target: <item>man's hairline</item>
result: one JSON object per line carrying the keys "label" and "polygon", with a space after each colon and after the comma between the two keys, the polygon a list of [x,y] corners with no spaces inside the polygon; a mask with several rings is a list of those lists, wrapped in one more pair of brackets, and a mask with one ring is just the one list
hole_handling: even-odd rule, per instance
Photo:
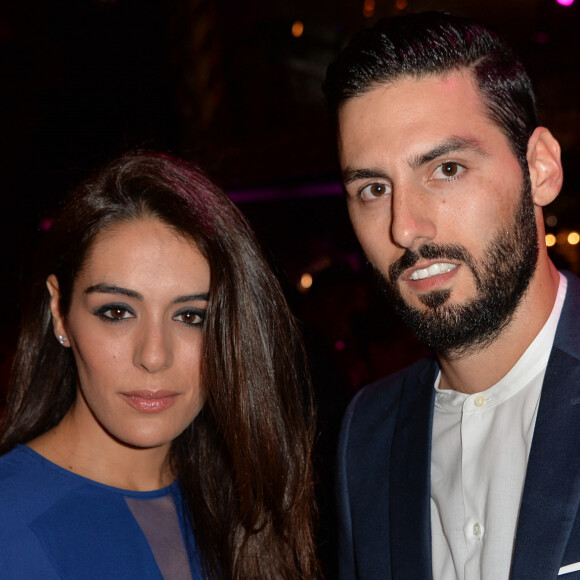
{"label": "man's hairline", "polygon": [[389,79],[385,79],[368,83],[365,87],[356,93],[344,98],[336,110],[335,121],[336,125],[335,130],[338,152],[340,158],[340,113],[346,104],[375,90],[381,88],[390,88],[406,80],[419,81],[431,78],[437,78],[444,79],[455,73],[467,73],[473,85],[475,92],[481,97],[482,113],[500,132],[504,137],[509,147],[519,164],[521,165],[518,153],[514,142],[507,134],[504,127],[494,117],[489,97],[484,93],[477,78],[476,72],[477,66],[486,58],[483,56],[473,62],[468,64],[455,66],[442,71],[436,71],[402,72]]}

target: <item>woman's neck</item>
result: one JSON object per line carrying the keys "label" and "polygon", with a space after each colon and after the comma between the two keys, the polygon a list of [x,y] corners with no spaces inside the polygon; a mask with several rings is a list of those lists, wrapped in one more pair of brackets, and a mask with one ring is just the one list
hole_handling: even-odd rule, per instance
{"label": "woman's neck", "polygon": [[152,491],[169,485],[175,479],[169,464],[168,457],[170,443],[152,448],[137,448],[129,446],[115,439],[100,426],[98,431],[85,423],[81,427],[71,409],[58,425],[42,435],[27,443],[29,447],[53,463],[76,474],[110,486],[136,491]]}

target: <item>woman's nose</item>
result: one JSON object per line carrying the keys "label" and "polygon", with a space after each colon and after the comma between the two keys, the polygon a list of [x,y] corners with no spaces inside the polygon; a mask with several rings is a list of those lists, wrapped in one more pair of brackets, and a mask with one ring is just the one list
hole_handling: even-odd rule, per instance
{"label": "woman's nose", "polygon": [[136,345],[134,355],[134,362],[135,366],[141,367],[150,373],[158,372],[171,366],[173,357],[170,343],[170,339],[162,324],[158,323],[149,323],[143,328],[139,329],[139,334]]}

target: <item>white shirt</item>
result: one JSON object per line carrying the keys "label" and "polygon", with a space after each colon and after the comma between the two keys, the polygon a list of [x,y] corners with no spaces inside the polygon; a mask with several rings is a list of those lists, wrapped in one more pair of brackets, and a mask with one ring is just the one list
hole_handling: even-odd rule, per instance
{"label": "white shirt", "polygon": [[497,383],[486,391],[471,395],[439,388],[440,376],[436,379],[436,388],[432,441],[431,474],[431,519],[433,580],[508,580],[519,509],[542,385],[566,291],[567,281],[561,274],[558,293],[550,316],[540,332],[512,369]]}

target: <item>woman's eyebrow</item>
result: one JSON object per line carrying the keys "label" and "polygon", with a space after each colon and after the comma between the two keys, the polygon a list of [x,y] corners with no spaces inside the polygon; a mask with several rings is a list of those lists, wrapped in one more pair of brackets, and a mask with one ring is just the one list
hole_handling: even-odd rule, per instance
{"label": "woman's eyebrow", "polygon": [[135,291],[121,287],[113,285],[109,285],[100,283],[89,287],[85,290],[85,294],[97,293],[114,294],[119,294],[142,301],[143,301],[143,296],[139,293]]}
{"label": "woman's eyebrow", "polygon": [[179,297],[174,300],[174,303],[183,303],[191,301],[209,301],[209,292],[205,292],[207,293],[202,293],[184,296]]}
{"label": "woman's eyebrow", "polygon": [[[101,284],[91,286],[85,290],[85,294],[97,293],[112,294],[119,294],[142,301],[144,300],[143,296],[139,293],[135,291],[114,285]],[[173,303],[178,304],[193,301],[209,301],[209,292],[204,293],[200,293],[188,295],[180,296],[173,300]]]}

